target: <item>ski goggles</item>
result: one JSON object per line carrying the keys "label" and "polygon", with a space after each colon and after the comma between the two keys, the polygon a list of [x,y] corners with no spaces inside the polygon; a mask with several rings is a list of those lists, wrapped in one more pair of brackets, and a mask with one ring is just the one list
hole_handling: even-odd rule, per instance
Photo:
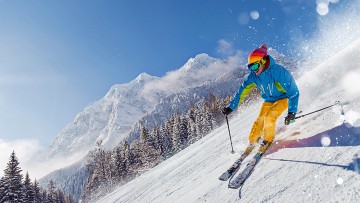
{"label": "ski goggles", "polygon": [[261,65],[265,63],[265,58],[262,58],[260,61],[256,62],[253,63],[248,65],[248,67],[250,70],[255,72],[256,71],[260,68]]}
{"label": "ski goggles", "polygon": [[257,62],[256,62],[248,65],[248,68],[252,71],[257,71],[260,67],[262,65],[261,61]]}

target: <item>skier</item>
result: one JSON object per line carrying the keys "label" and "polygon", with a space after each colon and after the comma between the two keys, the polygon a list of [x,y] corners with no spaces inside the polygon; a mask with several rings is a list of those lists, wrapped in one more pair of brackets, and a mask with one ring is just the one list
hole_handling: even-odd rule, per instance
{"label": "skier", "polygon": [[249,144],[245,151],[248,155],[253,149],[261,136],[263,140],[259,148],[259,153],[264,153],[273,140],[275,135],[276,121],[279,116],[288,108],[288,114],[285,119],[285,126],[295,121],[295,116],[297,111],[299,95],[299,91],[295,82],[291,74],[282,66],[276,63],[274,59],[267,53],[267,47],[264,43],[261,47],[254,50],[249,54],[248,61],[248,67],[251,71],[231,100],[228,106],[222,109],[222,113],[227,116],[238,107],[255,86],[259,89],[264,100],[257,119],[254,123],[249,136]]}

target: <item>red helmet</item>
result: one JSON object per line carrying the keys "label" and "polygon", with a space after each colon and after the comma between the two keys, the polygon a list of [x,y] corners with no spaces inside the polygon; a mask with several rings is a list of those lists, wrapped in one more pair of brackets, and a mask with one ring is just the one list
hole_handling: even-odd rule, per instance
{"label": "red helmet", "polygon": [[268,48],[266,44],[262,44],[261,47],[254,50],[249,54],[248,61],[248,65],[259,61],[265,57],[269,55],[267,53]]}

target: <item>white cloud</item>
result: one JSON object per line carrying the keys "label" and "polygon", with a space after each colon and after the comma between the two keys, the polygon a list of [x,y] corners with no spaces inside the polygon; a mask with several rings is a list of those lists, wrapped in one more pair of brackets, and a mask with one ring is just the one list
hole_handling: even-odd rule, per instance
{"label": "white cloud", "polygon": [[224,56],[234,55],[233,54],[235,53],[235,49],[234,49],[232,44],[229,42],[223,39],[222,39],[218,41],[218,45],[217,49],[218,53],[219,53]]}
{"label": "white cloud", "polygon": [[29,174],[33,180],[35,178],[39,179],[50,173],[59,169],[65,168],[72,165],[72,164],[76,163],[81,160],[87,155],[87,151],[81,151],[76,153],[69,157],[57,157],[44,161],[36,161],[36,158],[32,159],[33,162],[28,164],[26,167],[27,167],[29,171]]}
{"label": "white cloud", "polygon": [[[150,99],[154,96],[162,92],[167,93],[173,93],[184,89],[189,88],[189,85],[195,86],[199,82],[203,83],[205,80],[209,80],[214,79],[234,69],[239,67],[244,62],[244,56],[243,52],[234,50],[234,55],[229,56],[225,61],[218,60],[212,63],[207,67],[194,70],[191,70],[191,74],[183,69],[178,70],[169,72],[163,77],[153,82],[147,84],[143,89],[142,93],[146,98]],[[228,46],[225,40],[220,40],[223,45]]]}

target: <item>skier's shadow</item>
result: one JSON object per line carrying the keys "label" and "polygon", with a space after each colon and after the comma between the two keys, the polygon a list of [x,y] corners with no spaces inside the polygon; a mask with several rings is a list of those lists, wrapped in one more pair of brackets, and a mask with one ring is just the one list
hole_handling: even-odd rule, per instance
{"label": "skier's shadow", "polygon": [[[315,147],[330,147],[353,146],[360,146],[360,127],[354,127],[349,124],[345,123],[341,125],[331,129],[307,138],[301,139],[284,141],[282,140],[274,142],[271,146],[267,151],[266,154],[271,154],[276,152],[284,148],[292,148]],[[360,158],[356,157],[351,161],[353,162],[346,166],[344,165],[336,165],[306,161],[289,160],[279,159],[272,159],[270,160],[287,161],[307,163],[317,164],[329,166],[337,166],[347,170],[352,170],[360,173]]]}

